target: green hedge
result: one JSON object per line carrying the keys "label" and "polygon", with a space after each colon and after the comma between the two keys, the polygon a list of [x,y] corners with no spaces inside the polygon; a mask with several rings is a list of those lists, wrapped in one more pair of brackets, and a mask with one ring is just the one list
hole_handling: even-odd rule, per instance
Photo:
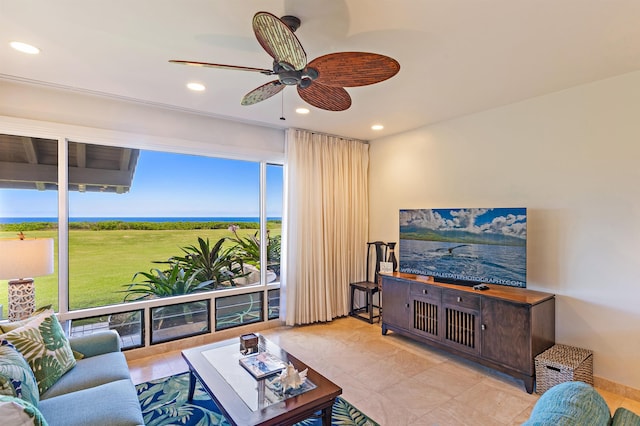
{"label": "green hedge", "polygon": [[[134,222],[114,220],[112,221],[88,222],[69,222],[69,230],[90,230],[94,231],[111,230],[186,230],[209,229],[227,229],[230,225],[235,223],[242,229],[259,229],[259,222],[224,222],[218,221],[186,222]],[[54,230],[58,229],[57,222],[21,222],[23,223],[5,224],[0,224],[0,231],[13,231],[18,232]],[[281,220],[269,220],[267,223],[267,229],[277,228],[281,227]]]}

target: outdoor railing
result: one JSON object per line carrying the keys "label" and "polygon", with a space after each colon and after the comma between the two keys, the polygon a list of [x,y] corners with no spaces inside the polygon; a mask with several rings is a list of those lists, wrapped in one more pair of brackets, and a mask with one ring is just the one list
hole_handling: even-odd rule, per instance
{"label": "outdoor railing", "polygon": [[72,311],[58,314],[70,336],[84,335],[107,329],[115,329],[120,334],[123,350],[143,347],[178,339],[225,330],[230,328],[279,318],[280,310],[280,284],[276,282],[263,286],[250,286],[140,301]]}

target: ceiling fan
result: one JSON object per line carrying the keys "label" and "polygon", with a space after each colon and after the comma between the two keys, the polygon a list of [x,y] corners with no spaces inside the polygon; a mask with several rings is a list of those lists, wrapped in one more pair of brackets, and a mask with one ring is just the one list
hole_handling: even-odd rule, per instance
{"label": "ceiling fan", "polygon": [[246,94],[241,101],[241,105],[252,105],[267,99],[282,91],[287,86],[296,86],[301,99],[318,108],[331,111],[343,111],[351,107],[351,97],[344,88],[362,86],[378,83],[394,76],[400,69],[399,63],[394,59],[380,54],[360,52],[342,52],[329,54],[319,57],[308,63],[305,51],[294,33],[300,25],[300,20],[294,16],[286,16],[279,18],[269,12],[257,12],[253,18],[253,29],[258,42],[273,59],[273,68],[269,69],[179,60],[172,60],[168,62],[189,65],[255,72],[270,76],[275,75],[277,79],[260,86]]}

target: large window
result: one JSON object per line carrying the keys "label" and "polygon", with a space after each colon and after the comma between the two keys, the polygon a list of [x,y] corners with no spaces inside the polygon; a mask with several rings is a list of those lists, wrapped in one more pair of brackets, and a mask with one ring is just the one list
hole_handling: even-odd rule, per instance
{"label": "large window", "polygon": [[[261,284],[260,219],[260,163],[255,162],[84,144],[71,142],[69,148],[69,287],[70,310],[144,299],[257,284]],[[267,282],[275,282],[279,277],[282,200],[282,165],[268,165],[266,174],[267,232]]]}
{"label": "large window", "polygon": [[[279,282],[280,276],[281,248],[282,227],[283,191],[283,167],[280,165],[268,164],[266,171],[266,177],[267,217],[270,218],[268,230],[269,236],[269,244],[267,248],[268,258],[267,266],[269,271],[272,271]],[[280,288],[277,288],[268,290],[267,319],[277,319],[280,315]]]}
{"label": "large window", "polygon": [[[70,310],[100,307],[126,302],[178,295],[275,283],[279,281],[283,181],[281,165],[239,160],[68,141],[63,142],[67,168],[61,172],[58,167],[58,140],[0,135],[0,238],[10,238],[21,230],[29,237],[55,237],[57,255],[59,216],[64,218],[63,247],[67,247],[68,255],[63,264],[65,306]],[[37,306],[51,304],[58,310],[58,263],[56,258],[56,271],[48,277],[36,277]],[[164,317],[167,310],[153,311],[151,321],[161,329],[178,320]],[[66,191],[58,197],[58,173],[68,180]],[[0,300],[6,318],[7,287],[0,287]],[[186,306],[190,322],[194,312],[199,314],[205,311],[195,304]],[[269,317],[273,318],[278,309],[271,305]],[[154,341],[169,339],[156,333]],[[132,345],[141,344],[141,335]]]}
{"label": "large window", "polygon": [[268,226],[267,267],[269,272],[273,273],[274,279],[279,281],[280,271],[282,224],[283,194],[283,167],[280,165],[268,164],[266,170],[266,213],[268,220]]}
{"label": "large window", "polygon": [[[46,276],[35,277],[35,302],[37,307],[51,305],[57,309],[58,305],[58,263],[57,259],[58,243],[57,225],[58,221],[58,195],[57,186],[58,142],[55,140],[2,134],[0,138],[0,239],[11,239],[18,238],[18,233],[22,232],[26,238],[52,238],[54,242],[54,273]],[[0,319],[8,316],[8,290],[6,280],[0,280]]]}

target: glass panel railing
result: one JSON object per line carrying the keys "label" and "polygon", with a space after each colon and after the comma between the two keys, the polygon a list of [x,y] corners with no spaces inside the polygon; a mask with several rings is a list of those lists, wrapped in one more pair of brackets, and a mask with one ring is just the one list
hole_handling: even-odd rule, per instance
{"label": "glass panel railing", "polygon": [[155,344],[187,337],[208,333],[211,329],[209,320],[210,300],[199,301],[151,308],[151,344]]}
{"label": "glass panel railing", "polygon": [[74,320],[71,321],[70,334],[71,337],[83,336],[106,330],[116,330],[120,336],[122,347],[123,350],[136,348],[144,346],[144,323],[143,319],[144,315],[142,310],[132,311],[92,317]]}
{"label": "glass panel railing", "polygon": [[[123,350],[131,349],[214,332],[249,324],[270,320],[278,319],[280,312],[280,288],[238,294],[178,303],[158,305],[158,300],[151,300],[137,303],[136,310],[108,314],[108,308],[99,308],[101,314],[68,320],[70,336],[82,336],[105,330],[115,330],[120,334]],[[127,305],[114,306],[114,310],[121,309]],[[215,322],[215,328],[211,323],[212,314]],[[211,314],[212,302],[216,312]],[[175,298],[168,298],[166,302],[175,301]],[[148,314],[150,321],[144,321]],[[148,332],[149,340],[144,339]],[[267,310],[265,315],[265,303],[267,303]],[[149,307],[142,307],[147,303]]]}
{"label": "glass panel railing", "polygon": [[278,319],[280,315],[280,288],[268,290],[268,320]]}
{"label": "glass panel railing", "polygon": [[256,292],[250,293],[216,298],[215,327],[216,331],[222,330],[252,323],[263,321],[263,298],[264,292]]}

